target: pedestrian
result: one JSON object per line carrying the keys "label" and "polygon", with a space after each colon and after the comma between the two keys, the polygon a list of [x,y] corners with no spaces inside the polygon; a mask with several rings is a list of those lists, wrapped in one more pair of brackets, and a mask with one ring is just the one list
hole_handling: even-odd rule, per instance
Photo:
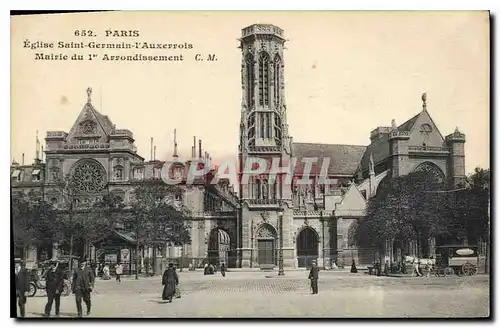
{"label": "pedestrian", "polygon": [[79,268],[76,269],[73,275],[72,290],[75,295],[78,317],[82,317],[82,298],[85,303],[87,308],[87,317],[91,312],[91,293],[94,287],[95,279],[92,270],[89,269],[86,264],[86,260],[82,259],[79,264]]}
{"label": "pedestrian", "polygon": [[106,262],[103,268],[103,272],[102,279],[104,280],[108,280],[112,279],[110,277],[110,271],[109,266]]}
{"label": "pedestrian", "polygon": [[167,269],[164,273],[162,279],[162,284],[164,287],[162,295],[162,300],[168,300],[170,304],[172,301],[172,297],[174,296],[175,292],[176,286],[179,282],[177,274],[174,269],[173,264],[174,263],[169,263],[169,265]]}
{"label": "pedestrian", "polygon": [[16,275],[16,281],[15,279],[16,287],[16,295],[18,299],[18,304],[20,312],[20,317],[25,317],[25,308],[27,300],[26,295],[29,291],[30,278],[30,274],[27,270],[24,260],[19,263],[19,269]]}
{"label": "pedestrian", "polygon": [[355,264],[355,260],[354,259],[352,260],[351,271],[349,272],[353,273],[357,273],[358,272]]}
{"label": "pedestrian", "polygon": [[121,263],[119,261],[115,267],[116,279],[117,282],[121,282],[121,276],[123,272],[123,267]]}
{"label": "pedestrian", "polygon": [[50,317],[50,313],[52,309],[52,305],[55,300],[55,316],[58,317],[60,308],[60,299],[64,286],[64,273],[58,262],[52,261],[50,264],[50,269],[46,273],[45,277],[46,283],[46,292],[48,300],[45,309],[44,316]]}
{"label": "pedestrian", "polygon": [[312,294],[318,294],[318,285],[319,273],[319,269],[317,266],[316,261],[313,261],[312,263],[312,267],[311,267],[308,279],[310,279],[311,283]]}
{"label": "pedestrian", "polygon": [[225,277],[226,267],[224,262],[222,262],[220,268],[221,273],[223,277]]}
{"label": "pedestrian", "polygon": [[204,275],[207,275],[208,273],[208,263],[205,263],[204,266]]}

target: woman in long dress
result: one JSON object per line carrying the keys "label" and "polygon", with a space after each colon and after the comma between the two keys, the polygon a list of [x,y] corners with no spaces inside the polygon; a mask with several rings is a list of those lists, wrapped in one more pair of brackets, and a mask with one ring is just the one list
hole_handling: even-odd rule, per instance
{"label": "woman in long dress", "polygon": [[173,264],[174,263],[169,263],[169,267],[168,268],[164,273],[162,279],[162,285],[164,286],[162,296],[162,300],[168,300],[170,304],[171,301],[172,303],[172,299],[175,294],[176,285],[178,284],[178,278],[177,274],[174,269]]}
{"label": "woman in long dress", "polygon": [[102,279],[105,280],[109,280],[111,279],[110,274],[110,269],[108,264],[107,265],[107,262],[103,268],[103,274]]}

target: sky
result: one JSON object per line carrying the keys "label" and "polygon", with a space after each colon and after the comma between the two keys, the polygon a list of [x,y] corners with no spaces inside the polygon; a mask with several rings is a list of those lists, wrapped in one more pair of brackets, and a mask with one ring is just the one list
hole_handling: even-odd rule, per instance
{"label": "sky", "polygon": [[[203,140],[203,150],[210,152],[213,158],[237,158],[241,104],[241,51],[238,47],[242,28],[255,23],[270,23],[282,28],[287,39],[285,55],[285,93],[289,131],[295,142],[305,142],[368,145],[370,131],[379,126],[390,126],[392,118],[399,125],[421,111],[421,93],[427,92],[427,109],[443,136],[453,132],[457,126],[466,136],[466,172],[471,173],[475,167],[489,168],[490,155],[489,52],[489,18],[487,12],[323,12],[117,12],[11,17],[11,158],[20,161],[24,152],[26,165],[34,159],[36,130],[42,143],[47,131],[62,130],[68,133],[87,100],[86,88],[91,87],[94,107],[104,115],[108,115],[117,128],[132,130],[140,154],[148,160],[150,156],[150,137],[154,138],[157,159],[166,159],[173,154],[173,132],[176,128],[179,152],[187,158],[190,154],[194,136]],[[188,43],[194,45],[192,50],[143,50],[143,54],[183,54],[185,62],[107,62],[99,59],[104,54],[124,54],[132,50],[78,49],[40,49],[36,51],[22,47],[25,40],[32,42],[76,42],[92,40],[101,43],[121,42]],[[43,61],[34,59],[38,52],[98,54],[98,59],[79,61]],[[110,30],[139,30],[140,37],[105,37],[105,31]],[[217,61],[196,62],[193,58],[197,54],[216,54]],[[96,37],[75,37],[75,30],[93,30]]]}

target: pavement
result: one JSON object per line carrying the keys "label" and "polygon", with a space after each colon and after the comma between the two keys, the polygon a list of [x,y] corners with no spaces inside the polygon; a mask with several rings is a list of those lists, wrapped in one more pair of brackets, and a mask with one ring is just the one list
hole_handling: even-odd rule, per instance
{"label": "pavement", "polygon": [[[430,277],[426,278],[370,276],[363,273],[351,274],[347,271],[320,271],[319,294],[312,296],[307,278],[308,272],[301,270],[285,271],[285,276],[277,276],[277,272],[228,272],[224,278],[219,274],[206,276],[200,271],[191,271],[179,272],[181,297],[168,304],[161,300],[161,277],[140,277],[138,281],[131,277],[125,277],[120,284],[114,280],[97,280],[95,290],[92,294],[92,312],[90,317],[127,318],[216,318],[259,317],[297,318],[302,317],[357,318],[381,317],[385,318],[488,317],[490,312],[489,291],[489,275],[479,275],[468,277]],[[47,298],[40,291],[34,298],[28,298],[26,312],[28,317],[41,317]],[[74,295],[61,298],[61,318],[74,318],[76,314]]]}

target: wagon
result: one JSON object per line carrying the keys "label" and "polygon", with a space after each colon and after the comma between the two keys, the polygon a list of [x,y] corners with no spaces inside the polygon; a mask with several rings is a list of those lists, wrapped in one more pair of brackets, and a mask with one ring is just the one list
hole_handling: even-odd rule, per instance
{"label": "wagon", "polygon": [[436,247],[436,254],[438,266],[437,270],[439,275],[449,276],[455,274],[467,276],[471,276],[477,273],[478,259],[477,246],[451,245],[453,246],[442,246]]}

